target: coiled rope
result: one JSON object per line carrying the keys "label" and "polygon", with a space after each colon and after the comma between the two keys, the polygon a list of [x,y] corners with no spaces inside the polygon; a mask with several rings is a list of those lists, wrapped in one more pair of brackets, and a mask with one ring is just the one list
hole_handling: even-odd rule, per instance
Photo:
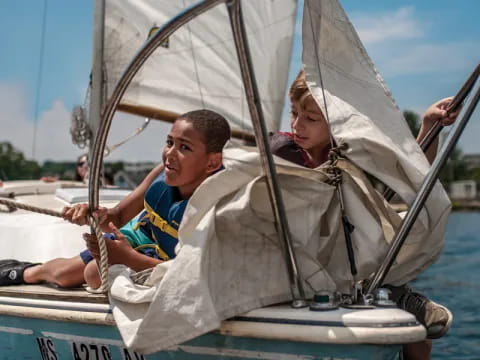
{"label": "coiled rope", "polygon": [[[87,286],[87,291],[93,293],[107,293],[109,288],[108,279],[108,253],[104,236],[97,219],[92,216],[87,216],[88,222],[92,230],[95,234],[98,244],[100,252],[100,259],[96,262],[99,269],[101,280],[101,286],[97,289],[93,289]],[[19,209],[51,216],[63,218],[62,212],[57,211],[20,203],[12,200],[4,199],[0,199],[0,204],[6,206],[10,209]]]}

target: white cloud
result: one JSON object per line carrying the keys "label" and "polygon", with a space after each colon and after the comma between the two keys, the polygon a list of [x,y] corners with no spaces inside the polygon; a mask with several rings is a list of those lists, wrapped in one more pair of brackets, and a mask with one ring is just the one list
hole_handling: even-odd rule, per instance
{"label": "white cloud", "polygon": [[66,108],[63,102],[56,100],[49,109],[41,114],[37,125],[36,148],[35,158],[37,161],[52,160],[56,161],[67,160],[75,160],[81,151],[71,142],[69,130],[70,126],[70,113]]}
{"label": "white cloud", "polygon": [[[72,144],[70,134],[70,112],[61,100],[55,100],[48,110],[44,111],[38,119],[37,130],[35,160],[42,162],[46,160],[63,161],[74,161],[83,150]],[[14,147],[23,152],[26,158],[32,158],[33,134],[33,121],[28,114],[28,104],[26,92],[19,84],[0,84],[0,122],[2,129],[0,133],[0,141],[9,141]],[[165,142],[166,134],[171,125],[153,120],[145,131],[113,152],[105,161],[121,160],[126,161],[152,161],[159,162],[161,158],[161,150]],[[143,118],[128,115],[119,113],[114,119],[107,144],[117,143],[133,133],[144,122]]]}
{"label": "white cloud", "polygon": [[[32,118],[28,114],[28,104],[26,92],[19,84],[0,84],[0,121],[2,128],[0,141],[8,141],[17,149],[22,152],[26,158],[31,159],[34,145],[34,123]],[[70,124],[70,114],[61,101],[55,101],[52,105],[50,109],[42,113],[37,122],[37,133],[35,139],[35,154],[34,159],[40,162],[47,160],[75,160],[81,151],[74,146],[70,140],[69,128]]]}
{"label": "white cloud", "polygon": [[364,44],[375,44],[388,41],[402,39],[409,39],[421,37],[423,33],[423,29],[421,23],[414,18],[414,8],[410,6],[399,8],[397,11],[389,12],[362,14],[352,14],[351,19],[356,28],[358,33]]}
{"label": "white cloud", "polygon": [[480,43],[475,43],[462,41],[463,42],[435,44],[426,43],[420,44],[407,44],[400,46],[391,45],[382,49],[372,50],[373,56],[381,60],[378,64],[386,76],[394,76],[410,74],[418,74],[439,73],[439,75],[456,71],[461,71],[471,68],[475,65],[476,57]]}
{"label": "white cloud", "polygon": [[26,157],[30,157],[31,153],[33,133],[33,123],[29,118],[27,114],[27,98],[25,89],[20,84],[0,84],[0,122],[1,126],[0,137],[0,141],[9,141],[12,145],[23,152]]}
{"label": "white cloud", "polygon": [[386,78],[406,75],[439,73],[439,77],[443,74],[450,72],[459,71],[470,68],[478,61],[478,49],[480,45],[477,41],[468,41],[444,42],[440,39],[435,38],[435,44],[432,40],[431,25],[427,21],[416,18],[414,6],[400,8],[390,12],[379,12],[357,13],[351,14],[352,21],[361,39],[373,61],[382,74]]}

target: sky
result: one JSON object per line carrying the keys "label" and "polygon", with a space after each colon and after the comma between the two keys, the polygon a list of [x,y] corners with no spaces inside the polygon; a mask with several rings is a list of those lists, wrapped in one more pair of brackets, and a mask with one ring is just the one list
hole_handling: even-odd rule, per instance
{"label": "sky", "polygon": [[[71,110],[74,105],[84,105],[91,64],[93,1],[37,0],[0,1],[0,126],[0,141],[9,141],[28,158],[42,162],[46,160],[73,160],[83,152],[71,143],[69,131]],[[342,4],[377,68],[382,75],[401,109],[413,110],[420,114],[434,101],[455,94],[480,60],[480,24],[478,20],[480,1],[470,0],[447,1],[443,0],[398,1],[372,0],[343,0]],[[142,144],[163,144],[164,140],[157,135],[170,127],[154,120],[149,126],[150,131],[140,135],[112,154],[106,161],[120,160],[133,161],[159,161],[161,146],[146,147]],[[114,120],[108,143],[114,143],[131,134],[144,120],[121,115]],[[480,129],[480,111],[477,111],[461,139],[460,146],[464,153],[480,153],[480,145],[477,139]],[[300,68],[300,38],[297,30],[294,42],[294,54],[291,66],[291,78]],[[285,130],[289,127],[286,113],[281,126]]]}

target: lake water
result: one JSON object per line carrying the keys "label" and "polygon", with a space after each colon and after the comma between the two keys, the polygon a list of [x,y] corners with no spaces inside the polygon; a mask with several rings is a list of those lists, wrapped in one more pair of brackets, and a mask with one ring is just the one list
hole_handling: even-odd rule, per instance
{"label": "lake water", "polygon": [[416,280],[412,284],[414,288],[420,291],[435,301],[448,307],[454,316],[453,324],[450,330],[444,337],[433,342],[433,359],[450,359],[454,360],[469,359],[480,359],[480,212],[456,212],[451,214],[447,225],[446,240],[444,251],[439,260]]}

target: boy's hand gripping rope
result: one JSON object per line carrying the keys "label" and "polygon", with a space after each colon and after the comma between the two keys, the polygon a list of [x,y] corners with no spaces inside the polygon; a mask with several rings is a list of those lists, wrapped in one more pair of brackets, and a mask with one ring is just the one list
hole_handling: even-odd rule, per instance
{"label": "boy's hand gripping rope", "polygon": [[[100,254],[100,259],[97,263],[99,269],[101,280],[101,286],[97,289],[92,289],[87,286],[87,291],[94,293],[107,293],[109,288],[108,279],[108,253],[104,236],[99,223],[96,218],[88,215],[88,220],[92,233],[94,232],[99,246]],[[4,205],[9,209],[20,209],[56,217],[63,218],[62,213],[58,211],[47,209],[25,204],[19,203],[15,201],[0,198],[0,205]]]}

